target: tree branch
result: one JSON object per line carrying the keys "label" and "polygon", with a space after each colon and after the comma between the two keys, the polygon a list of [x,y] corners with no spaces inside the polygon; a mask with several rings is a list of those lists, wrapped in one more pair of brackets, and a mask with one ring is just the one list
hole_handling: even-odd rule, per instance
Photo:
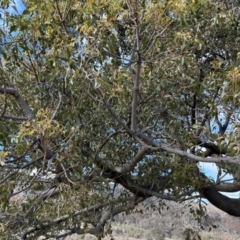
{"label": "tree branch", "polygon": [[[137,125],[136,121],[137,109],[137,102],[139,91],[140,76],[142,61],[142,57],[140,51],[140,41],[139,30],[140,32],[139,25],[139,21],[138,17],[137,12],[134,12],[135,17],[134,21],[135,19],[136,30],[135,28],[136,34],[136,51],[138,56],[137,57],[137,67],[135,76],[133,80],[134,80],[133,93],[132,105],[131,120],[131,128],[132,130],[136,130]],[[134,11],[137,11],[137,9],[134,9]]]}
{"label": "tree branch", "polygon": [[103,99],[104,104],[108,110],[112,117],[114,119],[131,135],[137,139],[138,138],[142,139],[141,144],[145,145],[145,147],[149,148],[156,151],[162,150],[179,155],[179,156],[186,157],[190,159],[195,161],[215,163],[227,163],[240,164],[240,157],[229,157],[209,158],[201,157],[188,152],[184,151],[164,145],[162,145],[156,142],[151,138],[147,136],[147,135],[140,131],[134,131],[128,128],[125,123],[121,120],[111,108],[105,99]]}
{"label": "tree branch", "polygon": [[141,161],[146,154],[150,152],[150,149],[147,147],[143,147],[130,161],[130,162],[121,166],[113,167],[113,170],[117,171],[119,173],[125,174],[133,170],[137,163]]}
{"label": "tree branch", "polygon": [[232,216],[240,217],[240,207],[239,209],[240,203],[240,199],[232,199],[218,192],[218,190],[213,186],[204,186],[202,189],[203,196],[207,198],[213,205]]}
{"label": "tree branch", "polygon": [[[38,225],[32,227],[24,233],[23,234],[21,238],[21,239],[26,240],[28,236],[29,235],[38,231],[46,229],[52,226],[52,225],[59,224],[70,219],[85,213],[93,212],[97,211],[102,208],[105,207],[110,204],[118,203],[119,200],[118,199],[111,202],[103,203],[92,206],[88,208],[83,209],[72,214],[65,215],[58,218],[57,218],[51,222],[47,223],[42,223]],[[103,222],[104,224],[104,219],[103,217],[96,228],[92,228],[87,231],[83,229],[78,229],[77,233],[79,234],[88,233],[95,235],[102,233],[102,229],[99,231],[102,226]],[[134,195],[133,197],[129,197],[124,199],[123,201],[133,202],[135,199]],[[115,214],[116,215],[118,212]]]}
{"label": "tree branch", "polygon": [[62,94],[58,89],[59,102],[53,114],[52,115],[50,120],[54,120],[56,117],[59,111],[62,104]]}
{"label": "tree branch", "polygon": [[219,127],[219,132],[222,136],[223,135],[227,128],[232,114],[231,112],[228,112],[225,120],[225,124],[224,122],[223,126],[219,120],[218,116],[216,113],[215,119],[217,123],[217,124]]}
{"label": "tree branch", "polygon": [[215,186],[215,187],[217,191],[228,192],[235,192],[240,191],[240,184],[230,183],[226,183],[224,184],[220,184]]}
{"label": "tree branch", "polygon": [[[17,90],[10,88],[8,88],[0,87],[0,94],[7,94],[11,95],[15,98],[19,105],[20,105],[27,115],[28,120],[29,119],[33,119],[34,117],[34,115],[28,104],[25,101],[18,92]],[[25,118],[21,117],[5,116],[5,118],[10,118],[16,120],[25,120]]]}
{"label": "tree branch", "polygon": [[9,174],[4,178],[0,181],[0,185],[4,183],[5,181],[18,173],[20,169],[21,170],[24,169],[37,162],[38,161],[42,160],[43,158],[44,157],[41,157],[37,158],[37,159],[33,161],[29,161],[29,162],[20,167],[19,166],[19,170],[17,170],[13,172],[12,172]]}

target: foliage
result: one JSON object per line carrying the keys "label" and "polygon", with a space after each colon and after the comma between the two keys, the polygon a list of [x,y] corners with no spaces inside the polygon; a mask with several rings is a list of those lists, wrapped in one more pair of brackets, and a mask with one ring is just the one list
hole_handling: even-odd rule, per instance
{"label": "foliage", "polygon": [[[8,6],[17,9],[13,2],[1,1],[0,66],[1,85],[0,89],[1,125],[0,141],[2,145],[0,181],[1,195],[1,234],[12,239],[18,236],[28,239],[43,235],[47,238],[59,238],[75,233],[79,234],[90,233],[100,237],[111,231],[111,219],[116,213],[133,211],[137,204],[153,196],[162,199],[177,201],[206,198],[217,207],[233,216],[240,216],[239,200],[225,197],[218,191],[233,192],[239,191],[239,113],[240,65],[238,4],[234,1],[192,0],[151,0],[84,0],[50,0],[46,1],[24,0],[25,10],[20,14],[9,14]],[[199,162],[216,163],[219,173],[215,181],[204,174],[199,166]],[[224,173],[235,179],[227,184],[222,178]]]}

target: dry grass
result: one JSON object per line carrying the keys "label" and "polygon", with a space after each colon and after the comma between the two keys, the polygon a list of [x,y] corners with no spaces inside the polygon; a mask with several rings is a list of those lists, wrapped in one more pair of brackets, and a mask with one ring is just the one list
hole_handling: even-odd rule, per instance
{"label": "dry grass", "polygon": [[[113,229],[112,237],[117,240],[185,240],[184,231],[186,228],[190,228],[198,232],[203,240],[224,240],[228,239],[235,240],[240,240],[240,219],[230,216],[211,205],[207,206],[209,216],[207,221],[217,226],[216,230],[213,228],[209,233],[207,225],[205,222],[206,229],[200,230],[199,226],[192,216],[189,212],[189,209],[186,204],[166,203],[171,207],[167,210],[166,208],[159,213],[158,211],[151,209],[143,211],[143,214],[135,213],[128,215],[120,215],[116,217],[115,222],[112,223],[112,231]],[[88,235],[83,236],[73,235],[66,240],[94,240],[98,238]],[[103,238],[106,240],[110,240],[111,236]]]}

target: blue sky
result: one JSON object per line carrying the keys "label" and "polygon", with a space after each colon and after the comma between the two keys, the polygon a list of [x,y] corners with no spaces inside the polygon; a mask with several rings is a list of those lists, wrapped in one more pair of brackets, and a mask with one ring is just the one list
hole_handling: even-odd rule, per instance
{"label": "blue sky", "polygon": [[[22,13],[25,8],[23,3],[22,0],[14,0],[19,14]],[[12,8],[10,6],[9,11],[9,12],[16,13],[16,11]]]}
{"label": "blue sky", "polygon": [[[206,162],[202,163],[203,162],[199,163],[199,166],[202,171],[203,172],[209,177],[210,177],[216,180],[216,179],[218,172],[217,165],[216,167],[215,163],[204,163]],[[240,192],[236,192],[234,193],[223,193],[224,195],[234,198],[239,198],[240,196]],[[232,176],[231,175],[227,175],[222,179],[225,180],[232,179]]]}

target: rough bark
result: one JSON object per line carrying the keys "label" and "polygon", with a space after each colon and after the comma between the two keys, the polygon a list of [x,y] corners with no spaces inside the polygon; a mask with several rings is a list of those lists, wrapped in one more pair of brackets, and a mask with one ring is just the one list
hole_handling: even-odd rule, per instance
{"label": "rough bark", "polygon": [[219,193],[215,187],[213,186],[204,186],[202,189],[203,196],[211,203],[218,208],[227,213],[230,215],[237,217],[240,217],[240,199],[233,199],[223,195],[224,194]]}

